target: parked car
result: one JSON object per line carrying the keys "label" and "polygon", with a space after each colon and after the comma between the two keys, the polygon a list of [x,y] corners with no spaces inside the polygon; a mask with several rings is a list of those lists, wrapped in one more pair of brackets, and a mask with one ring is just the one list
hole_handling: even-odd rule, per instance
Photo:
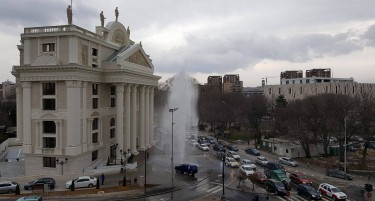
{"label": "parked car", "polygon": [[269,179],[273,179],[279,181],[286,182],[287,187],[289,187],[289,184],[290,180],[287,176],[286,173],[281,170],[274,170],[264,169],[264,173]]}
{"label": "parked car", "polygon": [[219,151],[217,152],[216,153],[216,157],[221,160],[223,159],[224,156],[225,158],[225,152]]}
{"label": "parked car", "polygon": [[251,160],[247,159],[242,159],[241,162],[242,165],[249,165],[255,172],[256,170],[256,166]]}
{"label": "parked car", "polygon": [[347,144],[347,151],[354,152],[358,151],[360,149],[358,148],[353,144],[349,144],[348,146]]}
{"label": "parked car", "polygon": [[175,165],[175,170],[177,173],[181,173],[193,176],[198,172],[198,167],[197,165],[184,163],[185,164],[183,164],[176,166]]}
{"label": "parked car", "polygon": [[254,182],[261,184],[263,184],[268,180],[267,176],[262,172],[256,171],[250,176],[251,181]]}
{"label": "parked car", "polygon": [[329,176],[340,178],[348,180],[352,180],[353,179],[351,175],[344,172],[344,171],[337,169],[327,169],[326,171],[326,175]]}
{"label": "parked car", "polygon": [[364,148],[365,147],[369,149],[375,149],[375,143],[373,142],[365,142],[364,144]]}
{"label": "parked car", "polygon": [[279,157],[279,162],[283,164],[290,165],[288,166],[296,167],[298,166],[298,162],[291,158],[287,157]]}
{"label": "parked car", "polygon": [[190,145],[194,146],[194,147],[198,146],[199,143],[195,140],[190,140]]}
{"label": "parked car", "polygon": [[226,146],[228,150],[229,150],[237,152],[239,151],[239,148],[237,146],[229,144],[229,145]]}
{"label": "parked car", "polygon": [[297,187],[297,194],[301,196],[305,197],[311,200],[321,200],[322,198],[320,192],[315,189],[311,186],[306,184],[299,184]]}
{"label": "parked car", "polygon": [[218,144],[214,144],[216,145],[213,145],[213,150],[216,151],[225,151],[225,149],[222,145]]}
{"label": "parked car", "polygon": [[42,197],[39,195],[30,195],[32,196],[22,197],[16,200],[19,201],[42,201]]}
{"label": "parked car", "polygon": [[312,185],[312,181],[304,174],[300,172],[293,172],[295,173],[290,173],[289,178],[291,181],[292,182],[296,184],[305,184]]}
{"label": "parked car", "polygon": [[268,161],[265,157],[261,156],[258,156],[256,159],[256,163],[261,164],[259,165],[265,166],[268,162]]}
{"label": "parked car", "polygon": [[209,151],[209,148],[206,143],[201,143],[203,144],[198,144],[198,148],[203,151]]}
{"label": "parked car", "polygon": [[239,164],[234,158],[230,157],[226,157],[225,161],[225,165],[232,167],[232,168],[239,167]]}
{"label": "parked car", "polygon": [[253,148],[249,148],[245,149],[245,151],[248,155],[249,154],[256,156],[260,156],[260,153],[257,149]]}
{"label": "parked car", "polygon": [[254,170],[252,166],[250,165],[241,165],[240,168],[240,170],[244,175],[249,176],[253,174],[254,172]]}
{"label": "parked car", "polygon": [[266,190],[280,196],[286,196],[290,195],[289,191],[287,191],[283,183],[282,182],[271,179],[270,179],[265,182],[266,186]]}
{"label": "parked car", "polygon": [[11,194],[15,192],[16,190],[16,188],[18,184],[16,182],[6,181],[5,182],[1,182],[0,185],[0,193],[7,193]]}
{"label": "parked car", "polygon": [[352,141],[356,141],[361,142],[365,141],[362,137],[358,136],[351,136],[349,140]]}
{"label": "parked car", "polygon": [[32,190],[33,188],[33,186],[37,185],[41,185],[48,184],[49,189],[54,189],[55,187],[55,183],[56,183],[54,179],[52,178],[46,177],[48,178],[40,178],[31,182],[28,183],[24,185],[24,189],[27,190]]}
{"label": "parked car", "polygon": [[[89,176],[82,176],[75,179],[74,180],[74,187],[77,188],[81,188],[86,187],[90,188],[94,186],[96,186],[97,178],[96,178]],[[70,181],[66,182],[66,188],[69,189],[70,189],[72,184],[72,180],[68,180]]]}
{"label": "parked car", "polygon": [[230,157],[234,158],[234,159],[239,161],[240,159],[240,155],[238,155],[238,153],[234,151],[227,151],[227,156]]}
{"label": "parked car", "polygon": [[266,168],[264,169],[277,170],[281,170],[285,172],[286,172],[285,168],[280,164],[276,162],[268,162],[264,167]]}
{"label": "parked car", "polygon": [[340,190],[336,187],[327,183],[323,183],[319,185],[318,190],[321,194],[329,197],[333,199],[334,200],[343,200],[347,199],[347,195]]}

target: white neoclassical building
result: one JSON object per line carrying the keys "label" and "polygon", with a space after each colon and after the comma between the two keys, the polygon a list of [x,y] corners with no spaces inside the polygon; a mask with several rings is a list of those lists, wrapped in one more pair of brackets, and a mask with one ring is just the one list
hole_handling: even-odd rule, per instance
{"label": "white neoclassical building", "polygon": [[[21,43],[18,47],[20,54],[20,64],[12,68],[12,73],[16,78],[17,110],[17,141],[23,144],[23,151],[25,155],[25,175],[48,175],[82,173],[85,168],[92,167],[109,159],[120,158],[120,153],[130,150],[135,155],[153,143],[154,90],[160,77],[154,75],[154,67],[151,60],[142,48],[142,44],[133,42],[129,37],[131,31],[116,20],[108,23],[105,27],[100,26],[96,27],[96,34],[75,25],[52,26],[25,28],[21,38]],[[63,165],[56,164],[56,160],[67,162]]]}

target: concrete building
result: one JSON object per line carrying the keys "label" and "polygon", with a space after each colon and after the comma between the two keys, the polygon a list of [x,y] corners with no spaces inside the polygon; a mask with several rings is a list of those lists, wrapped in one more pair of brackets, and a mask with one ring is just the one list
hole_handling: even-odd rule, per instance
{"label": "concrete building", "polygon": [[14,98],[11,96],[15,94],[15,92],[16,88],[14,83],[8,80],[6,81],[1,83],[0,86],[0,101],[3,102],[9,101],[8,100],[8,98]]}
{"label": "concrete building", "polygon": [[243,93],[245,96],[256,95],[262,95],[263,93],[263,88],[261,87],[243,87]]}
{"label": "concrete building", "polygon": [[207,79],[207,86],[208,90],[212,91],[221,92],[223,91],[223,85],[222,76],[209,76]]}
{"label": "concrete building", "polygon": [[[157,85],[160,77],[154,75],[154,67],[150,58],[145,52],[141,43],[136,43],[130,39],[130,30],[116,20],[108,23],[104,26],[97,26],[95,33],[72,24],[67,25],[25,28],[21,38],[21,43],[18,47],[20,54],[20,64],[13,67],[12,73],[16,78],[17,112],[17,142],[23,143],[23,151],[25,155],[25,175],[47,175],[79,173],[90,167],[95,167],[103,162],[119,160],[127,150],[136,155],[153,144],[154,89]],[[58,165],[56,161],[63,162],[66,165]]]}
{"label": "concrete building", "polygon": [[238,74],[232,74],[234,75],[227,74],[229,75],[224,75],[223,82],[223,92],[226,93],[233,92],[238,93],[242,93],[243,85],[243,83],[240,79]]}
{"label": "concrete building", "polygon": [[329,68],[325,68],[327,69],[316,69],[306,70],[306,78],[314,77],[318,77],[331,78],[331,69]]}
{"label": "concrete building", "polygon": [[298,78],[302,78],[303,76],[303,72],[300,70],[295,70],[291,71],[285,71],[280,73],[280,79],[287,79]]}

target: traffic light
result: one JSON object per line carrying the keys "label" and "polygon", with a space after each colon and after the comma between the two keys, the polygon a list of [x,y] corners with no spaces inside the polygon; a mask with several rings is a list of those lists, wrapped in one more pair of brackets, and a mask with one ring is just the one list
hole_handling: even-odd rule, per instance
{"label": "traffic light", "polygon": [[373,191],[373,185],[368,183],[366,184],[365,185],[365,189],[368,193],[369,192]]}

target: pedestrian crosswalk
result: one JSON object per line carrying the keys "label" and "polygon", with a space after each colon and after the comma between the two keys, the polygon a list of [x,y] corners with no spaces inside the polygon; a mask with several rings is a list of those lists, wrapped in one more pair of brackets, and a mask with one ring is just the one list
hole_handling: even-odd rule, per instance
{"label": "pedestrian crosswalk", "polygon": [[210,194],[214,194],[222,190],[222,184],[216,181],[212,182],[207,181],[203,181],[193,186],[190,186],[189,189],[196,191],[204,192]]}
{"label": "pedestrian crosswalk", "polygon": [[[277,200],[286,201],[310,201],[310,199],[299,195],[296,192],[295,194],[290,194],[292,195],[283,197],[281,196],[275,196],[273,197],[277,199]],[[322,196],[322,201],[332,201],[334,200],[325,196]],[[346,199],[346,201],[351,201],[348,199]]]}

